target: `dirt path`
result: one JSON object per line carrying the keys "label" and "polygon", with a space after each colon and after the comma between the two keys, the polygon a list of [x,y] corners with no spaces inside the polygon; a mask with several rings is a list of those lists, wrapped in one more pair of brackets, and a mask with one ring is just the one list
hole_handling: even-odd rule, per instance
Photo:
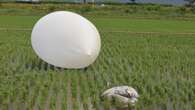
{"label": "dirt path", "polygon": [[67,110],[73,110],[72,103],[72,97],[71,84],[71,80],[69,76],[67,86]]}
{"label": "dirt path", "polygon": [[49,92],[48,96],[45,103],[44,110],[50,110],[50,106],[52,93],[52,89],[50,89]]}
{"label": "dirt path", "polygon": [[81,100],[81,96],[80,83],[77,77],[77,102],[79,106],[79,110],[84,110],[83,104]]}
{"label": "dirt path", "polygon": [[120,33],[135,34],[139,34],[154,35],[195,35],[195,32],[136,32],[125,30],[101,30],[100,32],[115,33]]}
{"label": "dirt path", "polygon": [[[100,32],[111,33],[120,33],[135,34],[139,34],[154,35],[195,35],[195,32],[135,32],[127,30],[119,30],[113,29],[115,30],[109,29],[103,29],[101,30],[100,28]],[[0,31],[32,31],[32,29],[30,28],[0,28]]]}
{"label": "dirt path", "polygon": [[0,28],[0,31],[31,31],[33,29],[29,28]]}
{"label": "dirt path", "polygon": [[56,110],[62,110],[62,99],[61,98],[62,96],[60,92],[59,93],[57,96],[56,101]]}
{"label": "dirt path", "polygon": [[[192,17],[188,16],[190,17],[178,17],[180,16],[176,17],[178,16],[173,17],[169,16],[171,17],[167,16],[162,17],[164,16],[113,16],[107,15],[109,16],[99,15],[93,15],[93,19],[94,17],[98,19],[98,18],[105,19],[110,19],[111,17],[115,19],[129,19],[129,20],[133,19],[142,20],[142,19],[147,20],[162,20],[160,19],[164,20],[168,20],[166,19],[171,20],[181,20],[194,22],[195,21],[195,17],[191,16]],[[92,15],[88,14],[85,14],[83,15],[90,18]]]}
{"label": "dirt path", "polygon": [[35,101],[35,103],[33,107],[33,110],[39,110],[38,103],[37,102],[39,101]]}
{"label": "dirt path", "polygon": [[[142,34],[147,35],[195,35],[195,32],[136,32],[125,30],[116,30],[109,29],[105,30],[100,30],[100,32],[107,33],[124,33],[134,35],[144,35]],[[0,28],[0,31],[32,31],[32,29],[30,28]]]}
{"label": "dirt path", "polygon": [[16,110],[14,108],[14,104],[11,102],[9,102],[8,106],[8,110]]}

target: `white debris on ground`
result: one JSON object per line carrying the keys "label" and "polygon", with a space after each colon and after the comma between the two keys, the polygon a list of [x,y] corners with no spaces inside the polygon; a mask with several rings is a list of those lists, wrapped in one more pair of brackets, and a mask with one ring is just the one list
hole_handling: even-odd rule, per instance
{"label": "white debris on ground", "polygon": [[122,105],[122,108],[128,108],[129,106],[134,107],[136,103],[138,100],[139,95],[138,95],[137,91],[133,88],[128,86],[117,86],[119,87],[114,87],[109,89],[104,92],[103,93],[101,96],[101,97],[104,101],[105,99],[109,100],[112,104],[113,102],[113,101],[121,103],[119,104]]}

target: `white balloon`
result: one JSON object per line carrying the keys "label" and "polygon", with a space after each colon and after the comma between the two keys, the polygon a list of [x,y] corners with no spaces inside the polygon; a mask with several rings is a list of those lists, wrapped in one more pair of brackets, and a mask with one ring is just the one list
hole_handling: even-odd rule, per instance
{"label": "white balloon", "polygon": [[58,67],[67,68],[83,68],[88,66],[94,62],[98,55],[99,54],[101,45],[100,36],[97,29],[96,28],[92,23],[83,17],[75,13],[66,11],[58,11],[47,15],[41,18],[35,25],[32,32],[31,39],[32,46],[36,54],[43,60],[48,63]]}

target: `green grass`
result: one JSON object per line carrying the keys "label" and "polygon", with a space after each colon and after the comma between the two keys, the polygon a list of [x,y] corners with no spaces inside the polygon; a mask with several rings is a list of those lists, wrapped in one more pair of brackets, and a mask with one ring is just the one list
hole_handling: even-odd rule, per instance
{"label": "green grass", "polygon": [[[168,19],[141,19],[129,18],[125,18],[115,17],[111,19],[106,17],[99,17],[87,16],[89,20],[90,20],[96,25],[98,29],[105,31],[122,31],[141,32],[160,32],[165,33],[163,32],[174,33],[194,33],[195,31],[195,21],[188,21],[171,19],[167,20]],[[1,28],[20,28],[25,29],[27,28],[32,29],[33,26],[40,17],[41,16],[0,16],[0,24]],[[18,22],[18,21],[22,21],[23,22]]]}
{"label": "green grass", "polygon": [[[12,106],[17,109],[24,108],[28,109],[37,108],[41,110],[48,107],[54,110],[61,105],[62,110],[66,110],[71,99],[72,103],[72,107],[76,110],[81,107],[81,103],[86,110],[90,100],[93,105],[94,109],[99,110],[101,107],[100,94],[106,89],[114,86],[123,85],[128,85],[134,87],[138,92],[140,96],[139,101],[136,106],[137,110],[172,110],[176,109],[185,110],[191,110],[195,109],[195,54],[195,34],[187,34],[188,33],[195,33],[195,21],[191,21],[170,19],[138,19],[118,16],[110,18],[106,17],[96,17],[92,15],[87,15],[87,18],[91,20],[97,27],[100,31],[102,42],[102,46],[100,54],[96,62],[88,67],[87,70],[82,69],[78,70],[60,70],[45,63],[37,57],[31,47],[30,40],[31,31],[21,30],[23,29],[32,29],[33,26],[40,17],[41,16],[18,16],[14,15],[10,16],[0,16],[0,28],[7,28],[7,30],[0,30],[0,109],[4,110],[13,108]],[[157,34],[141,34],[129,33],[125,31],[138,32],[160,32]],[[170,33],[186,33],[186,34],[168,34]],[[68,99],[70,91],[73,97],[69,98]],[[110,104],[106,102],[104,106],[109,106]],[[61,99],[57,99],[60,95]],[[18,28],[19,30],[13,30]]]}
{"label": "green grass", "polygon": [[134,19],[128,18],[130,19],[115,18],[109,19],[111,18],[95,18],[97,19],[92,19],[97,26],[98,27],[101,29],[111,29],[120,31],[121,30],[128,30],[134,32],[195,32],[194,27],[195,29],[195,22],[193,21],[189,21],[173,20],[169,20],[163,19],[159,20],[151,19]]}

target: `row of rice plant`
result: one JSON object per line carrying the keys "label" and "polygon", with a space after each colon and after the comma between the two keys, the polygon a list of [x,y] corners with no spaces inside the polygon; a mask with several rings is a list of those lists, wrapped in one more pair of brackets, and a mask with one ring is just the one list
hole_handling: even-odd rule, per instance
{"label": "row of rice plant", "polygon": [[164,35],[131,35],[127,33],[118,33],[102,32],[102,49],[100,55],[95,63],[86,69],[74,70],[61,69],[50,65],[44,62],[37,57],[30,46],[29,37],[29,32],[3,32],[5,36],[1,38],[0,37],[2,45],[0,49],[0,64],[1,62],[0,71],[0,109],[17,109],[50,110],[48,109],[55,110],[85,110],[87,109],[92,110],[107,109],[111,108],[111,103],[107,101],[102,102],[100,96],[103,91],[113,86],[126,85],[134,87],[140,95],[139,101],[136,107],[138,109],[143,109],[147,110],[156,109],[165,109],[170,110],[175,109],[180,110],[190,110],[195,109],[195,103],[193,99],[195,98],[194,74],[195,70],[195,49],[194,51],[195,38],[190,35],[183,36],[183,35],[176,36]]}

